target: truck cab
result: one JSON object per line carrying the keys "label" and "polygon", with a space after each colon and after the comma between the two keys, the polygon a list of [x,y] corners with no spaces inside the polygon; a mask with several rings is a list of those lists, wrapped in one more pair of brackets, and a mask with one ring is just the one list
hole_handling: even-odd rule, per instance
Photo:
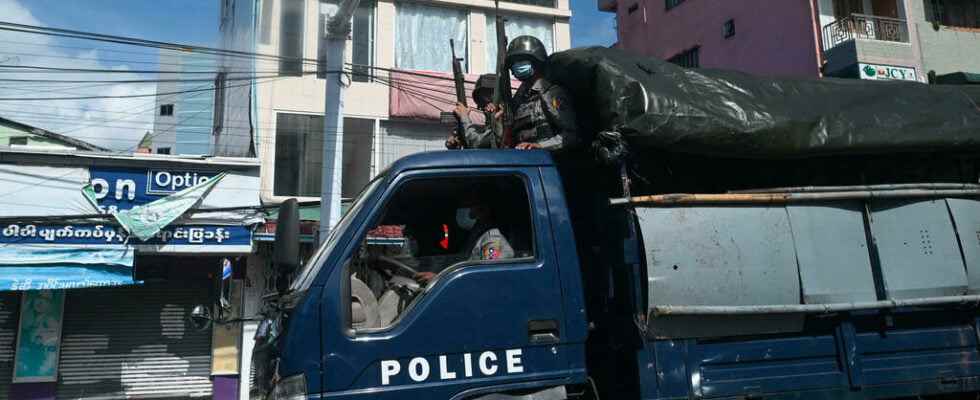
{"label": "truck cab", "polygon": [[[588,332],[582,285],[568,212],[563,201],[561,184],[548,153],[540,152],[490,151],[459,151],[413,155],[395,163],[366,187],[317,253],[295,276],[286,294],[277,300],[277,310],[260,330],[258,364],[266,366],[259,379],[275,379],[274,398],[318,397],[387,399],[424,398],[475,398],[494,393],[509,393],[517,396],[538,393],[554,393],[552,398],[564,398],[566,386],[586,383],[584,344]],[[458,226],[477,206],[484,210],[475,223],[498,234],[478,242]]]}

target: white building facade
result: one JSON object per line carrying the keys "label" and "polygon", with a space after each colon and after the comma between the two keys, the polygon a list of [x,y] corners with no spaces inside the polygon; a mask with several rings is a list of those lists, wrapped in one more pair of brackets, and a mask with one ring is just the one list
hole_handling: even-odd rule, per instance
{"label": "white building facade", "polygon": [[[264,201],[274,203],[293,196],[305,200],[318,200],[320,194],[325,78],[340,79],[347,85],[345,100],[344,146],[343,197],[352,197],[375,175],[396,159],[415,152],[442,149],[450,128],[434,120],[404,115],[398,111],[393,91],[404,90],[409,97],[449,112],[453,105],[419,92],[419,84],[406,83],[390,70],[447,73],[452,70],[448,39],[453,39],[467,74],[494,73],[496,52],[493,0],[363,0],[353,19],[353,29],[346,52],[348,67],[343,75],[325,73],[318,67],[322,64],[323,24],[336,10],[337,0],[222,0],[223,14],[222,29],[223,43],[226,47],[283,58],[255,58],[252,62],[256,77],[251,89],[252,110],[249,121],[228,121],[229,126],[252,126],[253,133],[239,132],[239,137],[249,135],[262,165],[262,193]],[[569,20],[571,16],[568,0],[501,0],[500,9],[506,18],[508,38],[529,34],[539,37],[552,52],[570,48]],[[451,92],[450,86],[439,91]]]}

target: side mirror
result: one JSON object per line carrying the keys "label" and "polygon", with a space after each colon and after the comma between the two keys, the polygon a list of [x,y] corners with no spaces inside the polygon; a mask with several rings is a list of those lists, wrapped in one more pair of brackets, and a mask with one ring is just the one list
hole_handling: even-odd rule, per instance
{"label": "side mirror", "polygon": [[202,305],[196,305],[192,310],[189,315],[189,319],[193,327],[198,330],[203,330],[208,328],[213,321],[210,312],[206,306]]}
{"label": "side mirror", "polygon": [[299,265],[299,220],[298,203],[296,199],[288,199],[279,206],[275,237],[275,244],[273,257],[274,267],[281,273],[286,273],[294,271]]}

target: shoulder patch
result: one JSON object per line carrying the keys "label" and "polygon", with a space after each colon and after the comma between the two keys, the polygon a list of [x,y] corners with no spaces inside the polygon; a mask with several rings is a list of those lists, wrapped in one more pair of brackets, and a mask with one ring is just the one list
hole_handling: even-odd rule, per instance
{"label": "shoulder patch", "polygon": [[481,252],[481,260],[495,260],[500,259],[501,255],[501,244],[499,240],[490,240],[482,245]]}

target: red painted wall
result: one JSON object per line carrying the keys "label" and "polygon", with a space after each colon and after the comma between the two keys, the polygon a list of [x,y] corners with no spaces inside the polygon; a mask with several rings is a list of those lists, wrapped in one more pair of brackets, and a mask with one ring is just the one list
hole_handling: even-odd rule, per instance
{"label": "red painted wall", "polygon": [[[666,59],[695,46],[700,46],[700,67],[731,69],[767,76],[819,77],[819,62],[811,0],[687,0],[670,10],[665,10],[665,0],[618,0],[617,15],[619,40],[618,47],[636,53]],[[734,18],[736,35],[726,39],[723,34],[724,23]],[[636,4],[635,12],[628,12]]]}

